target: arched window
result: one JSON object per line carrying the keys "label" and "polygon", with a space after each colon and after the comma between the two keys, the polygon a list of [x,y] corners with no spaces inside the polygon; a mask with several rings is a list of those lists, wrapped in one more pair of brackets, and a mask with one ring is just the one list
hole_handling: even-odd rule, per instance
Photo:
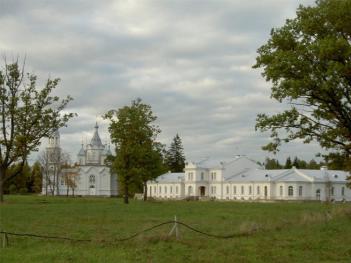
{"label": "arched window", "polygon": [[321,193],[320,189],[317,189],[316,192],[316,199],[319,200],[320,200],[320,191]]}
{"label": "arched window", "polygon": [[94,175],[90,175],[89,178],[89,183],[94,184],[95,182],[95,176]]}
{"label": "arched window", "polygon": [[288,189],[288,196],[293,196],[293,186],[289,186]]}
{"label": "arched window", "polygon": [[299,186],[299,196],[302,196],[303,194],[303,186]]}

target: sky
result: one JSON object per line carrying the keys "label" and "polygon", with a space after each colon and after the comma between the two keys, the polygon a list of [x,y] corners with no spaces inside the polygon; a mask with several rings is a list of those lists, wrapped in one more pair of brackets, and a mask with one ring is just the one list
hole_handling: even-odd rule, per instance
{"label": "sky", "polygon": [[[309,160],[322,150],[314,143],[306,145],[299,141],[284,145],[276,156],[260,149],[270,141],[269,134],[255,131],[255,120],[258,113],[276,114],[287,106],[270,99],[270,83],[265,82],[260,69],[251,69],[257,55],[257,49],[268,40],[271,29],[281,27],[287,18],[294,18],[299,5],[314,5],[313,0],[273,0],[251,1],[200,0],[98,1],[68,0],[52,1],[0,0],[0,25],[1,29],[0,48],[1,57],[26,59],[26,71],[38,75],[38,87],[42,86],[46,79],[59,77],[61,81],[55,93],[62,97],[70,94],[74,99],[65,110],[77,113],[78,117],[71,120],[66,128],[60,130],[62,148],[71,154],[73,161],[83,143],[89,142],[93,133],[94,122],[98,121],[100,135],[104,143],[109,143],[108,122],[100,117],[109,110],[121,108],[137,98],[152,106],[153,112],[158,118],[156,123],[162,131],[158,139],[168,146],[177,132],[182,140],[186,157],[191,161],[210,157],[217,160],[229,159],[236,155],[245,155],[258,161],[264,161],[265,157],[277,158],[282,161],[289,155]],[[47,144],[44,139],[41,149]],[[36,158],[34,153],[32,161]]]}

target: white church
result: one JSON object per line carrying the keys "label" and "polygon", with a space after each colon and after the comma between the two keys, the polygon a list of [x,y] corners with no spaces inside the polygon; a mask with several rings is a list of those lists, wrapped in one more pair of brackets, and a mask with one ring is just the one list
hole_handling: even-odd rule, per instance
{"label": "white church", "polygon": [[244,201],[255,200],[286,200],[351,201],[351,189],[346,187],[348,172],[335,170],[328,170],[325,166],[318,170],[297,169],[295,168],[283,170],[266,170],[256,162],[244,156],[237,156],[231,160],[226,162],[212,162],[209,160],[205,160],[198,162],[187,162],[183,173],[166,173],[147,183],[148,196],[158,199],[182,199],[186,198],[203,199],[232,200],[240,200]]}
{"label": "white church", "polygon": [[[76,175],[74,179],[76,186],[74,190],[74,195],[89,196],[117,196],[117,177],[115,174],[111,174],[110,170],[104,163],[106,157],[111,154],[109,146],[102,144],[98,130],[98,125],[96,124],[93,136],[89,144],[85,145],[83,143],[77,157],[78,164],[76,167],[62,170],[58,177],[58,182],[55,183],[55,195],[66,195],[67,191],[67,186],[64,177],[65,172],[75,173]],[[60,135],[58,130],[51,139],[50,137],[46,151],[49,157],[49,163],[51,174],[49,180],[43,176],[43,181],[42,194],[46,194],[46,184],[51,181],[53,181],[52,177],[55,167],[55,156],[61,152],[60,141]]]}

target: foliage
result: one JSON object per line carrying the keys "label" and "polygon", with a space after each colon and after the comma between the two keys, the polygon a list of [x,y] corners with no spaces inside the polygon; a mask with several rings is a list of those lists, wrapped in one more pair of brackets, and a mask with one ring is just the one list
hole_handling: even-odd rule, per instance
{"label": "foliage", "polygon": [[162,160],[160,144],[156,142],[156,136],[160,133],[160,129],[153,124],[157,117],[153,113],[150,105],[144,104],[140,99],[132,101],[130,106],[125,106],[117,110],[111,110],[103,116],[110,121],[109,129],[111,140],[115,145],[116,157],[111,156],[108,160],[112,168],[112,171],[117,173],[120,185],[123,187],[123,191],[125,203],[128,203],[129,190],[131,184],[142,185],[146,188],[146,181],[155,178],[161,174],[162,168]]}
{"label": "foliage", "polygon": [[52,91],[57,87],[60,79],[48,79],[44,87],[39,91],[36,86],[37,78],[34,74],[24,74],[24,66],[21,69],[17,61],[11,64],[5,63],[4,68],[0,73],[0,106],[1,110],[0,117],[0,202],[3,202],[3,184],[12,177],[21,174],[21,169],[14,173],[9,174],[8,170],[11,165],[18,163],[20,168],[22,168],[26,162],[28,155],[33,151],[37,151],[42,138],[50,136],[56,129],[65,125],[69,119],[73,117],[72,113],[63,114],[62,112],[70,101],[73,99],[69,96],[62,100],[56,96],[51,96]]}
{"label": "foliage", "polygon": [[351,0],[317,0],[315,6],[311,7],[300,6],[297,11],[297,17],[293,19],[288,19],[283,27],[276,29],[272,29],[270,38],[267,43],[258,49],[258,56],[254,68],[263,68],[263,75],[267,80],[272,82],[272,88],[271,97],[281,103],[286,101],[291,108],[274,115],[258,114],[256,129],[263,131],[271,131],[272,142],[262,148],[276,153],[281,143],[301,138],[306,143],[317,141],[324,149],[332,149],[348,156],[351,154],[351,44]]}
{"label": "foliage", "polygon": [[[289,155],[286,160],[285,165],[281,165],[278,160],[274,159],[266,158],[265,165],[265,169],[290,169],[293,167],[300,169],[311,169],[318,170],[325,163],[318,163],[313,159],[308,162],[304,160],[302,160],[297,157],[295,157],[293,162],[292,163],[291,158]],[[340,167],[339,167],[335,169],[342,170],[344,169]]]}
{"label": "foliage", "polygon": [[168,151],[166,153],[166,163],[168,167],[171,172],[183,172],[183,171],[185,167],[185,161],[184,150],[182,144],[181,138],[177,133],[176,135],[173,139]]}

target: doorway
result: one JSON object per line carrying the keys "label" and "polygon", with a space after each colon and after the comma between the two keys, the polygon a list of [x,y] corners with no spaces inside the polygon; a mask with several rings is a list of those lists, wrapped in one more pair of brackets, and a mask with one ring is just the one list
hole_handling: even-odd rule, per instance
{"label": "doorway", "polygon": [[200,196],[203,197],[204,197],[206,193],[206,189],[205,186],[200,186],[199,188],[200,192]]}
{"label": "doorway", "polygon": [[91,185],[89,189],[89,195],[95,196],[96,194],[96,189],[94,185]]}

